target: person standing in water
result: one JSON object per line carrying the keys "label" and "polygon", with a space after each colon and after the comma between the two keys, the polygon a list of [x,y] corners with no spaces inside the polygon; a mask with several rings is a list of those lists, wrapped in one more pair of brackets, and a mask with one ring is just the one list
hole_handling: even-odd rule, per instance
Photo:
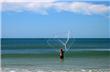
{"label": "person standing in water", "polygon": [[63,60],[64,58],[64,52],[62,48],[60,50],[60,59]]}

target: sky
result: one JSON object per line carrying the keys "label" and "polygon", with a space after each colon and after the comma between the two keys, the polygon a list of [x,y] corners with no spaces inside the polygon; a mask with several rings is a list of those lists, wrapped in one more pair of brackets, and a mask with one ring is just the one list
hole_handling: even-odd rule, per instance
{"label": "sky", "polygon": [[1,15],[1,37],[4,38],[50,38],[59,37],[63,38],[66,37],[68,32],[70,32],[70,37],[75,38],[110,38],[110,21],[109,23],[110,15],[109,17],[110,11],[110,6],[109,1],[97,0],[92,1],[88,0],[75,0],[77,1],[69,0],[1,0],[0,3],[2,7],[0,11]]}

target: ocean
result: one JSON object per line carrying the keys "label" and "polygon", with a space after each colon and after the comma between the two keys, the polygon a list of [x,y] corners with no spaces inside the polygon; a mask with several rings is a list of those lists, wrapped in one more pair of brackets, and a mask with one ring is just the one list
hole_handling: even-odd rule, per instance
{"label": "ocean", "polygon": [[[64,42],[67,40],[64,38],[2,38],[1,41],[1,60],[2,72],[110,72],[110,38],[71,38],[68,43],[67,46],[67,52],[64,48],[60,41]],[[63,48],[64,50],[64,58],[62,61],[59,56],[61,54],[59,53],[61,48]]]}

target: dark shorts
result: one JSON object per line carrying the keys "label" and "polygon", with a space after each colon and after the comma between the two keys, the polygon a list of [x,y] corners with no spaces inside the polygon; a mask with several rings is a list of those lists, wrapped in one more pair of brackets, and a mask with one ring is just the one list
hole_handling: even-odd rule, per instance
{"label": "dark shorts", "polygon": [[63,59],[64,57],[65,56],[60,56],[60,59]]}

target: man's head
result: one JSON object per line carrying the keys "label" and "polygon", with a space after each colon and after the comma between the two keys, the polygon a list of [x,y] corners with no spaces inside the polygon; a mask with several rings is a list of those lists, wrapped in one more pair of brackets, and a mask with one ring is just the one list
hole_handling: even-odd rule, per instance
{"label": "man's head", "polygon": [[61,51],[63,51],[62,47],[60,50]]}

